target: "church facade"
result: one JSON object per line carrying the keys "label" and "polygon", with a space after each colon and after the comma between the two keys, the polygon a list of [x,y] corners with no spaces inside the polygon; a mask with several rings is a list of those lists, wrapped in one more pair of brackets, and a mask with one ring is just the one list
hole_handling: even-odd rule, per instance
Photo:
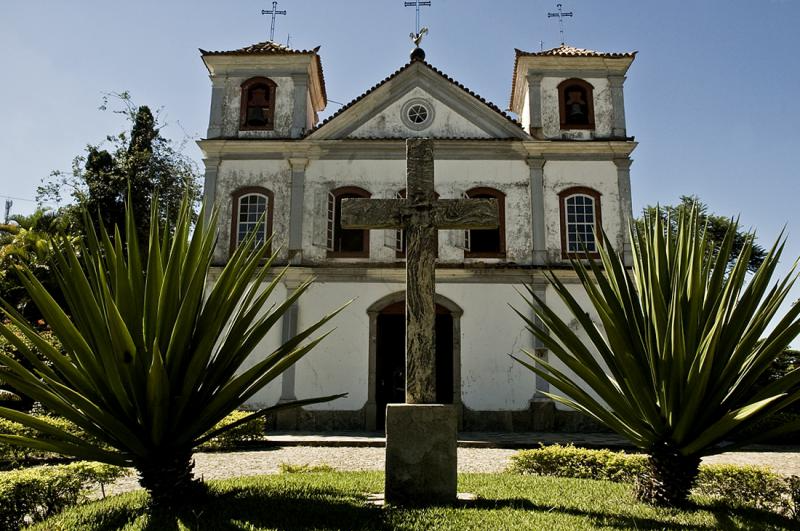
{"label": "church facade", "polygon": [[495,198],[500,206],[499,229],[439,232],[436,283],[437,400],[458,405],[461,429],[514,431],[591,429],[590,424],[576,413],[562,410],[539,394],[549,386],[511,358],[525,348],[547,357],[509,305],[528,311],[518,291],[528,283],[555,308],[567,314],[543,276],[550,268],[581,293],[568,259],[583,250],[596,251],[595,231],[604,230],[615,245],[631,254],[625,231],[631,215],[630,158],[636,144],[626,131],[623,90],[626,72],[635,58],[635,53],[604,53],[564,46],[534,54],[517,50],[512,76],[510,109],[518,121],[427,62],[419,49],[408,63],[321,123],[317,116],[328,104],[319,50],[294,50],[268,42],[233,51],[201,52],[213,85],[208,137],[199,142],[205,161],[205,199],[219,208],[219,241],[214,260],[221,267],[239,240],[252,231],[271,239],[279,264],[291,266],[275,297],[281,300],[311,275],[316,281],[256,351],[253,358],[269,355],[282,342],[349,300],[355,300],[330,323],[336,329],[318,347],[250,401],[253,408],[296,398],[348,393],[348,397],[280,415],[277,428],[308,430],[382,430],[385,404],[403,401],[405,239],[402,230],[343,230],[339,217],[342,198],[403,198],[406,178],[405,139],[415,137],[434,138],[436,194],[441,198]]}

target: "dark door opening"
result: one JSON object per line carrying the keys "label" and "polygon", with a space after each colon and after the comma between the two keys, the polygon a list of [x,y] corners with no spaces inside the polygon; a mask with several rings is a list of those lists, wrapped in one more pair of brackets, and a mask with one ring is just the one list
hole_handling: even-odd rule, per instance
{"label": "dark door opening", "polygon": [[[405,302],[400,302],[387,307],[377,316],[376,353],[376,427],[382,431],[385,426],[385,408],[388,403],[405,403]],[[452,404],[454,399],[454,375],[453,352],[453,317],[446,308],[437,304],[436,327],[436,335],[437,403]]]}

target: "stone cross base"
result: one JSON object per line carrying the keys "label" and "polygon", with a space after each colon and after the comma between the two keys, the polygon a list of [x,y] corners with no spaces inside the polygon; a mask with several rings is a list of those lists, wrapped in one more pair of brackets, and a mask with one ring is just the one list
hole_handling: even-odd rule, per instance
{"label": "stone cross base", "polygon": [[386,411],[385,499],[388,504],[399,505],[433,505],[454,503],[457,499],[457,413],[454,405],[424,404],[389,404]]}

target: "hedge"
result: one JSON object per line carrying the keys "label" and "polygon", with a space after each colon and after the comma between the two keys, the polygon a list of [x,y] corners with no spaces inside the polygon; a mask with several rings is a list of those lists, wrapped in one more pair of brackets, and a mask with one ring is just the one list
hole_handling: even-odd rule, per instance
{"label": "hedge", "polygon": [[12,531],[36,521],[40,521],[58,513],[67,507],[85,500],[86,492],[98,485],[102,487],[127,473],[125,469],[104,464],[87,462],[77,462],[66,465],[44,466],[34,467],[11,471],[0,472],[0,529]]}
{"label": "hedge", "polygon": [[[726,465],[701,465],[692,494],[713,499],[731,506],[742,506],[768,510],[800,519],[800,477],[795,476],[787,478],[777,474],[770,467]],[[552,445],[537,449],[521,451],[512,456],[509,471],[515,473],[585,479],[605,480],[624,483],[634,483],[647,469],[647,456],[642,454],[630,454],[605,450],[592,450],[577,448],[572,445]]]}

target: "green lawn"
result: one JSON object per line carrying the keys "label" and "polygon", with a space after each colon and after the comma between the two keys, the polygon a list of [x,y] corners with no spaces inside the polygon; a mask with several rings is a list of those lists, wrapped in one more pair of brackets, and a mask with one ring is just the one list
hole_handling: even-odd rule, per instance
{"label": "green lawn", "polygon": [[340,529],[344,530],[433,529],[440,530],[471,529],[484,531],[513,530],[646,529],[680,529],[703,530],[728,529],[797,529],[790,520],[760,511],[715,506],[706,500],[695,500],[698,506],[689,510],[665,510],[642,505],[634,500],[629,485],[597,481],[500,474],[468,474],[460,476],[459,490],[477,494],[479,499],[459,506],[423,509],[386,509],[371,507],[365,503],[365,494],[382,491],[383,474],[378,472],[353,473],[326,472],[275,475],[211,482],[209,500],[179,514],[156,518],[148,515],[145,508],[147,497],[141,492],[125,494],[69,510],[59,516],[33,528],[40,531],[110,530],[115,529],[156,531],[191,530]]}

